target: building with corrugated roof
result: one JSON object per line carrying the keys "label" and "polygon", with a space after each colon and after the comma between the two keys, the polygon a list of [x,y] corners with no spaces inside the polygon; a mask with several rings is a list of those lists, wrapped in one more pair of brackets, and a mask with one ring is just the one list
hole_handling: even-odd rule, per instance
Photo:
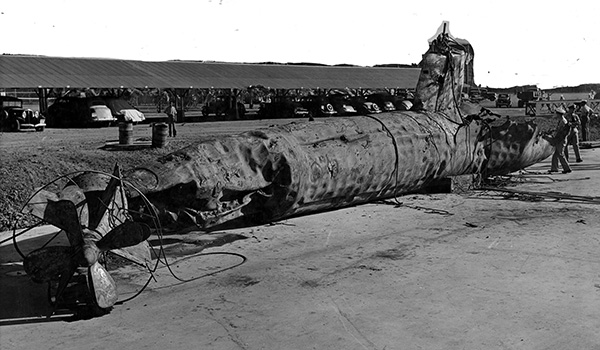
{"label": "building with corrugated roof", "polygon": [[315,88],[415,88],[420,68],[359,67],[337,66],[311,66],[293,65],[198,62],[194,61],[171,61],[155,62],[109,59],[71,58],[36,56],[1,55],[0,60],[0,88],[130,88],[233,88],[242,89],[252,85],[259,85],[276,89]]}
{"label": "building with corrugated roof", "polygon": [[[404,89],[415,89],[421,69],[414,67],[364,67],[284,64],[256,64],[188,61],[166,61],[158,62],[112,59],[52,57],[44,56],[0,55],[0,89],[36,89],[41,112],[46,112],[48,105],[48,94],[51,89],[75,90],[80,89],[169,89],[176,97],[185,96],[191,89],[220,89],[243,90],[255,85],[271,89],[289,90],[294,89],[381,89],[385,88]],[[183,111],[183,97],[178,99]]]}

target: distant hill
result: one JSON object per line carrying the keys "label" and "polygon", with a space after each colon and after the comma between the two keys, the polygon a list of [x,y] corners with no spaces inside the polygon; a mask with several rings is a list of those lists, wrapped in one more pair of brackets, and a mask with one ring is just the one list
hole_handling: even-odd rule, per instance
{"label": "distant hill", "polygon": [[[600,84],[581,84],[581,85],[569,87],[560,87],[549,89],[543,89],[544,91],[554,93],[587,93],[591,90],[596,90],[594,91],[600,92]],[[498,93],[514,93],[518,90],[523,90],[531,87],[535,88],[535,85],[523,85],[521,86],[515,86],[507,88],[496,88],[488,87],[488,90]]]}
{"label": "distant hill", "polygon": [[379,68],[418,68],[419,66],[418,64],[414,63],[410,64],[381,64],[375,65],[372,67]]}
{"label": "distant hill", "polygon": [[574,87],[562,87],[551,89],[546,90],[550,92],[561,93],[577,93],[588,92],[591,90],[598,91],[596,92],[600,91],[600,84],[581,84],[581,85]]}
{"label": "distant hill", "polygon": [[[272,65],[291,65],[314,66],[324,66],[345,67],[366,67],[362,66],[353,64],[340,64],[330,65],[318,63],[308,62],[289,62],[285,63],[266,61],[268,62],[248,63],[244,63],[247,64]],[[390,64],[380,64],[372,66],[374,68],[417,68],[420,66],[416,63],[408,64],[402,64],[392,63]]]}

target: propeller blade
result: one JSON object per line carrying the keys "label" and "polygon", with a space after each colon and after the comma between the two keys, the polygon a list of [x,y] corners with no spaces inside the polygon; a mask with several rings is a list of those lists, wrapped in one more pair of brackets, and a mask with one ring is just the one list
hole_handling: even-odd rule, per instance
{"label": "propeller blade", "polygon": [[67,187],[57,195],[46,190],[42,190],[36,193],[27,204],[23,210],[24,213],[29,213],[65,231],[72,246],[78,246],[82,243],[81,222],[87,222],[88,218],[87,207],[85,203],[85,196],[81,190],[76,186],[71,185]]}
{"label": "propeller blade", "polygon": [[70,200],[60,200],[58,201],[48,201],[48,203],[45,210],[43,219],[49,223],[65,231],[71,245],[72,246],[76,247],[81,245],[83,241],[83,234],[75,206]]}
{"label": "propeller blade", "polygon": [[115,282],[102,265],[97,262],[88,268],[88,275],[90,283],[90,289],[94,295],[97,303],[100,308],[111,308],[117,301],[118,297]]}
{"label": "propeller blade", "polygon": [[89,219],[89,212],[87,204],[87,199],[84,192],[78,185],[74,184],[67,184],[58,195],[60,200],[68,200],[72,202],[75,206],[79,222],[81,226],[87,226]]}
{"label": "propeller blade", "polygon": [[44,219],[44,214],[49,201],[59,201],[58,195],[52,192],[45,190],[40,190],[28,201],[26,205],[23,209],[23,213],[29,213],[41,219]]}
{"label": "propeller blade", "polygon": [[89,220],[88,227],[98,232],[103,236],[113,228],[118,225],[127,220],[127,200],[121,184],[121,172],[117,163],[113,172],[113,176],[91,172],[84,173],[72,179],[85,193],[88,200],[89,212]]}
{"label": "propeller blade", "polygon": [[151,261],[151,253],[149,244],[146,240],[136,245],[124,248],[111,250],[111,252],[121,257],[131,261],[143,267],[147,267],[147,263]]}
{"label": "propeller blade", "polygon": [[150,237],[151,233],[150,227],[144,224],[131,221],[127,221],[114,228],[95,244],[100,250],[105,251],[133,246],[138,244],[146,240]]}
{"label": "propeller blade", "polygon": [[129,218],[127,208],[128,204],[125,196],[121,190],[121,186],[118,186],[111,201],[105,205],[101,205],[106,208],[106,209],[102,215],[100,220],[95,228],[96,231],[104,235],[112,229],[118,225],[128,220]]}
{"label": "propeller blade", "polygon": [[35,250],[28,254],[24,259],[23,263],[24,269],[29,276],[31,276],[32,280],[38,283],[47,282],[51,280],[56,279],[67,271],[71,270],[76,265],[73,258],[75,251],[74,247],[62,246],[50,246]]}

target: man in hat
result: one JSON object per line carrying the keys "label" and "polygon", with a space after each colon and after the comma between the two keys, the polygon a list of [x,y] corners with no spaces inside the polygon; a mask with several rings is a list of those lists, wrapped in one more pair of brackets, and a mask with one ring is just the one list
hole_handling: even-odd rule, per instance
{"label": "man in hat", "polygon": [[557,122],[557,126],[553,137],[553,141],[555,149],[552,159],[550,173],[558,172],[558,165],[559,160],[563,169],[562,174],[570,173],[572,171],[567,160],[565,159],[564,155],[564,151],[567,144],[567,137],[570,132],[570,125],[565,117],[566,111],[561,107],[557,107],[555,111]]}
{"label": "man in hat", "polygon": [[566,114],[565,117],[567,121],[570,125],[570,131],[567,137],[567,144],[564,150],[565,159],[568,161],[569,157],[568,152],[569,145],[573,146],[573,150],[576,158],[576,162],[582,162],[578,143],[579,143],[579,128],[581,124],[580,119],[575,112],[575,105],[570,105]]}
{"label": "man in hat", "polygon": [[577,103],[578,107],[575,112],[579,115],[581,123],[582,139],[584,141],[590,141],[589,129],[588,125],[592,115],[593,111],[587,104],[587,100],[582,100]]}

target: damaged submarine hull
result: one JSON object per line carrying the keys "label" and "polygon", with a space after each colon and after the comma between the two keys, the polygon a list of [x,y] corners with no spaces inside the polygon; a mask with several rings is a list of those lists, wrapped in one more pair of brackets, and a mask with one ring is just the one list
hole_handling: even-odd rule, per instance
{"label": "damaged submarine hull", "polygon": [[418,190],[435,180],[451,176],[481,173],[486,175],[507,173],[541,161],[553,153],[552,140],[531,123],[521,124],[510,122],[491,128],[479,115],[466,112],[459,99],[464,85],[467,68],[472,70],[473,51],[467,41],[454,38],[445,31],[433,39],[421,63],[421,74],[416,89],[414,110],[402,112],[386,112],[374,115],[319,119],[255,130],[237,135],[205,137],[140,169],[135,169],[126,175],[127,180],[139,189],[157,208],[164,226],[182,230],[213,230],[225,227],[272,222],[290,217],[350,206],[388,198]]}
{"label": "damaged submarine hull", "polygon": [[186,222],[205,229],[243,217],[254,222],[267,222],[291,216],[339,208],[391,197],[419,189],[434,180],[454,175],[476,173],[485,158],[482,144],[475,142],[481,130],[481,124],[459,125],[434,113],[398,112],[367,116],[289,124],[240,134],[203,140],[162,158],[158,166],[135,170],[127,179],[144,192],[152,203],[181,223]]}

